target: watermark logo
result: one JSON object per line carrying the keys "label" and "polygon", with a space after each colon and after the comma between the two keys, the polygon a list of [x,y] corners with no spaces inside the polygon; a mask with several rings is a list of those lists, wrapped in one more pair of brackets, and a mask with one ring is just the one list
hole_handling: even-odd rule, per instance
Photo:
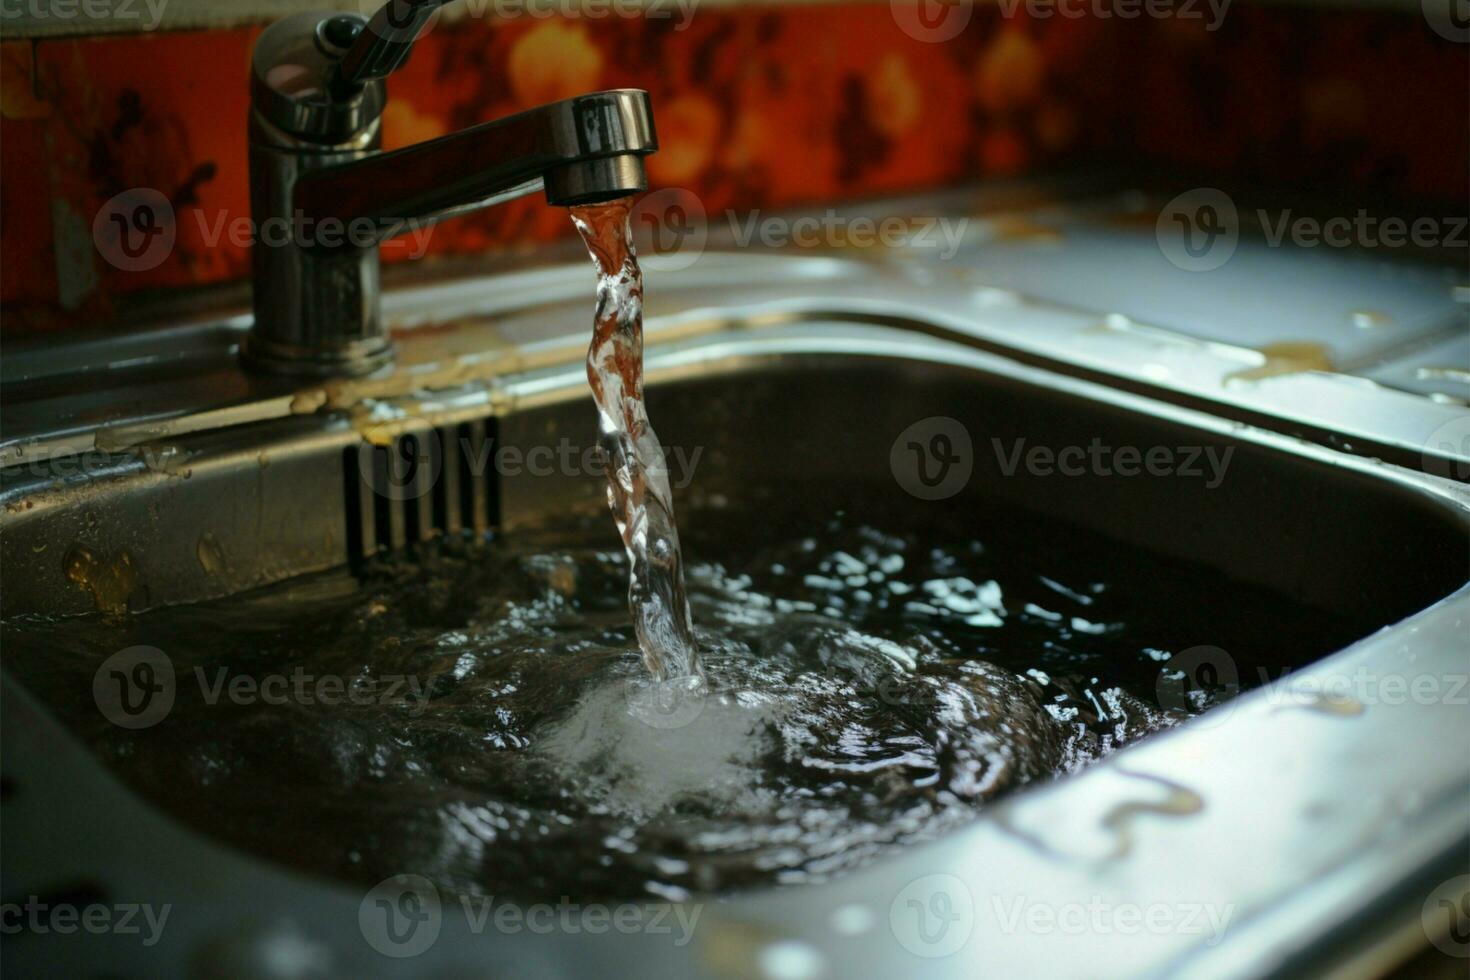
{"label": "watermark logo", "polygon": [[1438,248],[1463,249],[1470,246],[1470,215],[1404,217],[1397,215],[1380,215],[1360,207],[1356,212],[1322,216],[1298,213],[1291,209],[1268,210],[1260,207],[1243,216],[1227,193],[1213,187],[1192,189],[1174,198],[1160,211],[1155,228],[1157,244],[1167,260],[1180,269],[1193,272],[1213,271],[1228,262],[1238,246],[1243,219],[1248,219],[1268,247],[1357,249]]}
{"label": "watermark logo", "polygon": [[399,959],[421,955],[433,946],[442,931],[446,915],[463,915],[466,931],[477,936],[490,931],[508,935],[527,932],[538,935],[600,935],[609,934],[665,936],[675,948],[690,944],[704,907],[699,903],[673,904],[662,902],[607,904],[597,903],[577,904],[564,895],[557,903],[542,902],[525,905],[499,900],[494,896],[458,896],[456,902],[444,903],[435,885],[426,876],[399,873],[382,881],[365,895],[359,907],[359,928],[365,940],[380,954]]}
{"label": "watermark logo", "polygon": [[975,915],[973,897],[969,889],[961,879],[952,874],[931,874],[912,881],[899,892],[890,906],[890,925],[897,941],[909,952],[922,958],[938,958],[950,956],[962,949],[973,931]]}
{"label": "watermark logo", "polygon": [[1425,442],[1422,458],[1424,472],[1456,481],[1470,481],[1470,414],[1464,414],[1441,425],[1434,430]]}
{"label": "watermark logo", "polygon": [[247,674],[230,674],[229,668],[221,667],[209,674],[201,667],[194,667],[193,674],[205,704],[213,706],[222,702],[243,706],[263,704],[276,707],[291,705],[308,707],[316,705],[331,706],[351,705],[360,707],[373,705],[402,707],[411,717],[418,717],[425,710],[431,693],[429,683],[417,676],[399,674],[365,675],[314,674],[297,665],[290,673],[270,673],[259,677]]}
{"label": "watermark logo", "polygon": [[694,722],[703,712],[708,694],[708,686],[701,678],[690,676],[659,681],[641,678],[627,680],[624,691],[630,714],[639,721],[655,729],[672,730],[683,728]]}
{"label": "watermark logo", "polygon": [[[932,253],[941,261],[950,261],[965,244],[970,217],[846,214],[833,207],[818,213],[788,215],[763,213],[760,209],[723,211],[717,241],[742,250],[756,245],[766,249],[881,249]],[[710,245],[712,228],[709,216],[699,197],[685,188],[665,188],[642,197],[630,212],[629,221],[634,244],[644,266],[655,271],[677,271],[692,266]]]}
{"label": "watermark logo", "polygon": [[1426,899],[1421,910],[1421,923],[1427,937],[1436,948],[1450,956],[1463,959],[1470,958],[1470,875],[1459,875],[1440,884]]}
{"label": "watermark logo", "polygon": [[116,268],[129,272],[148,271],[161,265],[173,251],[177,234],[176,216],[171,203],[161,192],[152,188],[132,188],[110,198],[97,212],[93,225],[94,242],[102,257]]}
{"label": "watermark logo", "polygon": [[[232,673],[224,666],[210,671],[197,665],[185,677],[193,676],[202,703],[211,707],[224,703],[241,706],[382,705],[400,707],[414,718],[423,713],[431,696],[430,683],[422,678],[403,674],[361,675],[314,674],[299,665],[287,673],[254,674]],[[180,679],[170,658],[159,649],[149,646],[135,646],[120,651],[105,660],[94,675],[93,698],[104,717],[121,728],[137,730],[157,725],[171,712],[180,689]]]}
{"label": "watermark logo", "polygon": [[1161,211],[1155,226],[1156,240],[1163,255],[1170,263],[1184,271],[1203,272],[1218,269],[1230,259],[1238,245],[1240,225],[1238,212],[1232,199],[1221,190],[1214,188],[1197,188],[1174,197]]}
{"label": "watermark logo", "polygon": [[361,933],[371,947],[383,955],[394,958],[405,958],[420,955],[434,945],[442,927],[443,913],[439,892],[432,882],[420,875],[400,874],[383,880],[365,895],[359,907],[358,920]]}
{"label": "watermark logo", "polygon": [[1464,43],[1470,42],[1470,0],[1421,0],[1422,13],[1432,30],[1441,37],[1451,42]]}
{"label": "watermark logo", "polygon": [[[1216,699],[1232,699],[1240,690],[1238,667],[1232,657],[1222,647],[1199,645],[1182,650],[1170,657],[1159,672],[1155,688],[1158,702],[1162,707],[1196,716]],[[1198,727],[1217,724],[1230,712],[1225,710],[1216,710],[1205,714],[1193,723]]]}
{"label": "watermark logo", "polygon": [[706,212],[698,195],[684,188],[670,187],[643,196],[629,212],[629,222],[640,265],[646,269],[658,272],[675,272],[692,266],[704,252],[708,241],[708,220]]}
{"label": "watermark logo", "polygon": [[955,419],[947,417],[929,417],[906,427],[895,440],[890,451],[890,468],[899,485],[909,494],[923,500],[941,500],[954,496],[966,486],[973,470],[974,456],[970,434],[964,425]]}
{"label": "watermark logo", "polygon": [[[242,250],[255,247],[335,250],[385,248],[413,260],[427,253],[434,227],[432,220],[361,217],[349,220],[332,217],[312,218],[303,211],[269,217],[257,223],[252,216],[235,214],[228,209],[186,208],[199,243],[210,250],[225,245]],[[126,272],[143,272],[159,267],[173,252],[178,239],[179,217],[168,198],[156,188],[140,187],[124,191],[105,202],[93,219],[93,240],[98,251],[109,264]]]}
{"label": "watermark logo", "polygon": [[125,729],[136,730],[148,728],[163,720],[172,709],[176,693],[175,671],[171,660],[160,649],[141,645],[124,649],[107,658],[93,676],[93,698],[101,714],[113,724]]}
{"label": "watermark logo", "polygon": [[365,441],[358,446],[357,463],[362,481],[381,497],[394,501],[413,501],[431,492],[441,475],[444,455],[438,430],[424,423],[404,430],[384,446]]}
{"label": "watermark logo", "polygon": [[917,41],[928,43],[943,43],[958,37],[969,24],[973,16],[974,8],[970,0],[890,0],[890,12],[897,26],[907,35]]}
{"label": "watermark logo", "polygon": [[[417,42],[430,33],[439,22],[442,9],[440,4],[429,6],[414,0],[358,0],[358,11],[367,21],[365,28],[388,40]],[[483,12],[486,0],[481,0],[474,5]],[[373,19],[381,10],[382,20],[375,23]]]}
{"label": "watermark logo", "polygon": [[[554,444],[514,445],[497,442],[493,437],[477,439],[456,432],[453,428],[438,429],[423,420],[407,416],[388,416],[362,423],[364,441],[357,446],[356,459],[360,480],[376,494],[392,501],[413,501],[430,493],[442,478],[446,456],[451,457],[461,472],[476,480],[492,473],[505,478],[600,477],[605,475],[606,453],[597,443],[582,444],[563,437]],[[663,446],[661,454],[649,464],[650,475],[667,480],[672,489],[681,490],[692,484],[704,451],[703,447]],[[33,471],[46,469],[44,461],[37,459],[30,462]]]}

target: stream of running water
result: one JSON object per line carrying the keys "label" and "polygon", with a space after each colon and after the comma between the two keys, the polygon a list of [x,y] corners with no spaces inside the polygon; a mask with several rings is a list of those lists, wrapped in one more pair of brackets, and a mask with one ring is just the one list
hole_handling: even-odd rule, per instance
{"label": "stream of running water", "polygon": [[629,558],[629,604],[644,662],[656,681],[702,685],[704,679],[686,595],[683,566],[665,457],[645,410],[643,386],[642,280],[628,222],[632,197],[571,208],[572,217],[598,271],[594,330],[587,357],[587,376],[599,413],[599,441],[604,454],[609,503]]}

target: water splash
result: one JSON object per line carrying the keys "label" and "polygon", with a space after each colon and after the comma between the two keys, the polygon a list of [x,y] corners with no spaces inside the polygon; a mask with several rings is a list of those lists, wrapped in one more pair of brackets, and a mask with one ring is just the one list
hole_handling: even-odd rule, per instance
{"label": "water splash", "polygon": [[573,207],[570,214],[599,272],[593,337],[587,355],[587,375],[599,413],[599,435],[608,481],[608,500],[629,557],[629,603],[644,662],[656,681],[704,679],[685,590],[682,560],[665,457],[645,410],[643,391],[642,281],[628,222],[631,197],[605,203]]}

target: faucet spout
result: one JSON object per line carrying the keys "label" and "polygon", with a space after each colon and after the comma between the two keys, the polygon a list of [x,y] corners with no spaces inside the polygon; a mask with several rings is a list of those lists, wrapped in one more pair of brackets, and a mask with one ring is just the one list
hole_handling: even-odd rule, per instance
{"label": "faucet spout", "polygon": [[391,0],[369,20],[354,14],[298,14],[274,23],[259,37],[253,54],[250,147],[254,321],[242,353],[248,364],[261,370],[322,376],[369,373],[391,361],[392,346],[381,318],[378,243],[410,229],[541,190],[550,204],[566,207],[615,199],[647,189],[643,158],[658,148],[648,93],[632,88],[594,92],[539,107],[390,152],[381,152],[381,115],[387,97],[383,79],[407,59],[412,44],[439,0]]}
{"label": "faucet spout", "polygon": [[642,157],[656,150],[657,144],[647,92],[629,89],[599,92],[560,101],[391,152],[378,153],[304,174],[296,183],[293,202],[305,222],[338,221],[345,225],[367,219],[378,223],[385,237],[413,224],[442,219],[543,189],[550,204],[568,206],[609,200],[647,189]]}

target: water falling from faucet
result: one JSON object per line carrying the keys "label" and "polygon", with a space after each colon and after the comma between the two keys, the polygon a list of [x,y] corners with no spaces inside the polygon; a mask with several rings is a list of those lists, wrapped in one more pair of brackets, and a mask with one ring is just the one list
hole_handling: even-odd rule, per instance
{"label": "water falling from faucet", "polygon": [[572,207],[572,218],[598,270],[597,300],[593,336],[587,356],[587,375],[599,413],[599,437],[605,459],[609,503],[626,548],[629,561],[629,604],[645,663],[656,681],[690,678],[703,683],[703,673],[692,627],[665,456],[645,410],[643,391],[642,283],[628,221],[632,197],[605,203]]}

